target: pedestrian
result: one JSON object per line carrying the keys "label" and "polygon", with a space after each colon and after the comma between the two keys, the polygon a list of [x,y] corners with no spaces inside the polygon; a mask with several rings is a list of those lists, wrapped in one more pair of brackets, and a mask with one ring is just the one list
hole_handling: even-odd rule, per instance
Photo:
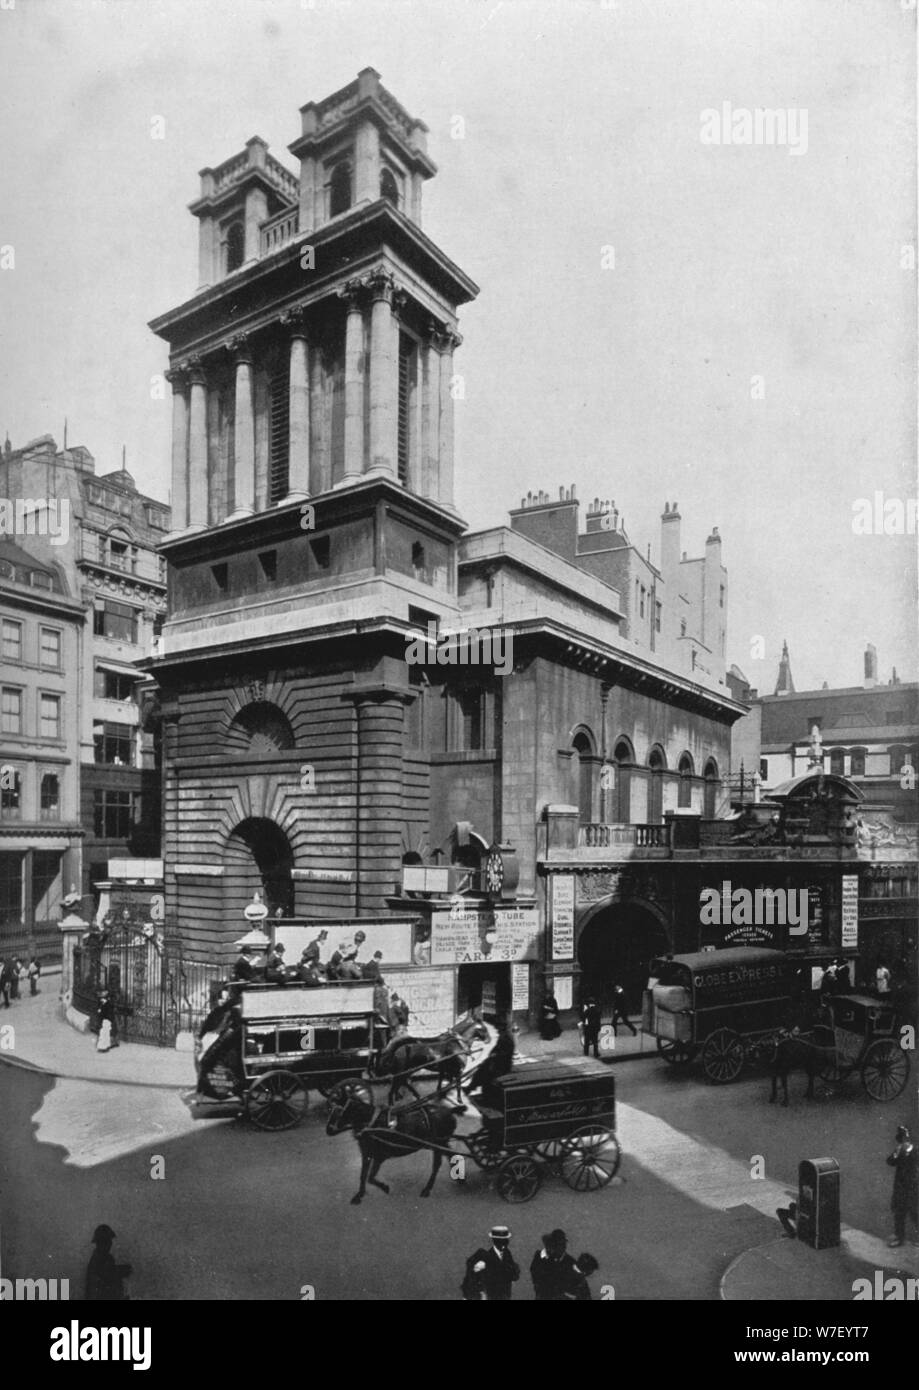
{"label": "pedestrian", "polygon": [[615,984],[613,992],[613,1007],[611,1020],[614,1036],[618,1036],[617,1029],[617,1024],[621,1022],[630,1029],[632,1036],[637,1036],[637,1030],[625,1012],[625,993],[623,987]]}
{"label": "pedestrian", "polygon": [[914,1229],[919,1237],[919,1159],[907,1126],[899,1126],[896,1132],[896,1147],[887,1160],[887,1164],[895,1169],[891,1206],[894,1217],[894,1235],[887,1242],[889,1247],[898,1247],[904,1244],[907,1220],[911,1221]]}
{"label": "pedestrian", "polygon": [[567,1238],[564,1230],[556,1229],[542,1237],[543,1247],[535,1253],[530,1265],[530,1270],[536,1301],[564,1301],[568,1293],[573,1292],[576,1282],[576,1263],[573,1257],[567,1253]]}
{"label": "pedestrian", "polygon": [[487,1249],[479,1247],[466,1261],[466,1272],[461,1288],[465,1301],[510,1301],[512,1297],[512,1285],[519,1280],[520,1270],[509,1249],[512,1234],[505,1225],[495,1225],[488,1234],[492,1245]]}
{"label": "pedestrian", "polygon": [[572,1284],[563,1294],[563,1301],[592,1301],[592,1295],[588,1279],[600,1266],[594,1255],[584,1252],[578,1256],[574,1266]]}
{"label": "pedestrian", "polygon": [[108,990],[101,990],[99,997],[99,1003],[97,1011],[99,1023],[99,1032],[95,1049],[100,1052],[105,1052],[119,1045],[115,1037],[116,1027],[116,1021],[114,1001]]}
{"label": "pedestrian", "polygon": [[124,1280],[133,1273],[131,1264],[117,1264],[111,1252],[116,1233],[107,1224],[96,1227],[92,1240],[96,1248],[88,1263],[85,1296],[85,1301],[127,1301],[129,1297],[124,1288]]}
{"label": "pedestrian", "polygon": [[560,1009],[556,998],[552,990],[548,988],[540,1007],[540,1036],[545,1041],[550,1041],[560,1037],[561,1027],[559,1020]]}
{"label": "pedestrian", "polygon": [[10,996],[12,1000],[18,1000],[20,997],[20,982],[25,972],[21,958],[15,955],[12,960],[11,973]]}
{"label": "pedestrian", "polygon": [[588,1056],[592,1046],[595,1058],[599,1059],[599,1038],[602,1019],[600,1005],[595,996],[589,995],[581,1009],[581,1019],[583,1050],[584,1056]]}
{"label": "pedestrian", "polygon": [[9,1009],[12,981],[12,968],[11,963],[0,957],[0,997],[2,997],[4,1007]]}
{"label": "pedestrian", "polygon": [[836,993],[836,980],[838,967],[835,959],[827,965],[822,977],[820,985],[820,989],[821,1003]]}
{"label": "pedestrian", "polygon": [[879,958],[877,964],[875,975],[875,985],[876,993],[880,996],[888,994],[891,988],[891,974],[884,959]]}
{"label": "pedestrian", "polygon": [[41,973],[41,966],[40,961],[35,955],[31,955],[29,965],[27,971],[30,987],[30,995],[34,997],[40,992],[38,988],[38,983]]}

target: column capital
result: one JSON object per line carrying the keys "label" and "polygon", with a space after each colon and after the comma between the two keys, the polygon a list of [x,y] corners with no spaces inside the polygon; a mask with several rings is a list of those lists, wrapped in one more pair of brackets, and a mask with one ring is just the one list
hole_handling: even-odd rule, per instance
{"label": "column capital", "polygon": [[182,364],[169,369],[165,373],[165,379],[170,383],[174,394],[179,394],[188,386],[188,372],[186,364]]}
{"label": "column capital", "polygon": [[233,356],[237,364],[250,364],[252,360],[251,345],[249,335],[244,333],[233,335],[224,345],[225,349]]}
{"label": "column capital", "polygon": [[431,318],[426,325],[426,337],[431,346],[440,353],[446,353],[451,352],[460,346],[463,340],[457,331]]}
{"label": "column capital", "polygon": [[362,301],[366,292],[366,286],[362,277],[355,277],[345,282],[337,291],[337,297],[344,301],[348,312],[360,312],[362,307]]}
{"label": "column capital", "polygon": [[194,354],[185,359],[180,365],[180,369],[188,374],[190,385],[206,385],[206,373],[200,355]]}
{"label": "column capital", "polygon": [[374,302],[384,301],[393,304],[396,289],[394,275],[380,267],[370,271],[363,279]]}
{"label": "column capital", "polygon": [[288,330],[291,338],[298,337],[306,339],[306,320],[305,311],[302,305],[297,305],[283,311],[280,315],[279,321],[284,328]]}

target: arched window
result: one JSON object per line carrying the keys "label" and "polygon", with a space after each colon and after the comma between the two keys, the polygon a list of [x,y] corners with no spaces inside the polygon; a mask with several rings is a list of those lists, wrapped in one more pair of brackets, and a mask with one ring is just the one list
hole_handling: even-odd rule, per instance
{"label": "arched window", "polygon": [[333,168],[330,178],[329,187],[329,216],[333,217],[347,210],[352,204],[352,176],[350,164],[346,161],[342,161]]}
{"label": "arched window", "polygon": [[397,180],[392,170],[384,166],[380,176],[380,196],[390,201],[395,207],[399,207],[399,188]]}
{"label": "arched window", "polygon": [[663,774],[666,767],[665,755],[659,745],[655,745],[649,753],[648,764],[651,774],[649,781],[648,808],[648,822],[652,824],[661,824],[663,813]]}
{"label": "arched window", "polygon": [[623,738],[617,741],[614,749],[613,760],[616,765],[616,775],[611,818],[615,824],[629,824],[631,813],[631,779],[634,762],[634,752],[628,739]]}
{"label": "arched window", "polygon": [[692,780],[694,769],[692,757],[688,752],[684,752],[680,758],[678,766],[679,779],[678,790],[678,808],[691,808],[692,802]]}
{"label": "arched window", "polygon": [[864,776],[866,767],[866,750],[863,748],[856,748],[851,751],[850,776]]}
{"label": "arched window", "polygon": [[226,273],[230,273],[242,265],[245,257],[245,240],[244,225],[242,221],[237,221],[230,224],[226,231],[225,244],[225,265]]}
{"label": "arched window", "polygon": [[231,722],[227,737],[227,745],[239,756],[257,757],[264,754],[293,748],[295,741],[290,724],[282,710],[267,701],[257,701],[242,708]]}
{"label": "arched window", "polygon": [[717,764],[711,757],[705,764],[704,773],[704,804],[703,813],[705,819],[715,819],[717,804],[718,785],[720,779]]}
{"label": "arched window", "polygon": [[844,775],[844,767],[845,753],[843,749],[839,748],[830,749],[829,762],[829,773],[840,776]]}
{"label": "arched window", "polygon": [[592,740],[586,732],[580,732],[574,738],[572,744],[578,758],[578,801],[580,822],[586,824],[593,821],[593,796],[594,750]]}

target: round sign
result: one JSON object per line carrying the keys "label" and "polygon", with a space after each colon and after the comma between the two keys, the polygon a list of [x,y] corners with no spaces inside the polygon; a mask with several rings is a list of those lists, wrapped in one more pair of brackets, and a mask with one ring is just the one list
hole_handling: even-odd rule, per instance
{"label": "round sign", "polygon": [[255,922],[264,920],[268,914],[268,909],[266,905],[260,901],[248,904],[244,911],[244,915],[247,920]]}

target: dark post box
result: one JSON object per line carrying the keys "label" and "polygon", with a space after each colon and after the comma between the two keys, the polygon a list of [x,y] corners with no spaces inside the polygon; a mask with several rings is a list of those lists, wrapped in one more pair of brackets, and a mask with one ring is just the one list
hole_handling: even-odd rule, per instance
{"label": "dark post box", "polygon": [[799,1187],[797,1217],[797,1237],[816,1249],[835,1247],[840,1244],[840,1172],[838,1162],[831,1157],[802,1161],[799,1165]]}

